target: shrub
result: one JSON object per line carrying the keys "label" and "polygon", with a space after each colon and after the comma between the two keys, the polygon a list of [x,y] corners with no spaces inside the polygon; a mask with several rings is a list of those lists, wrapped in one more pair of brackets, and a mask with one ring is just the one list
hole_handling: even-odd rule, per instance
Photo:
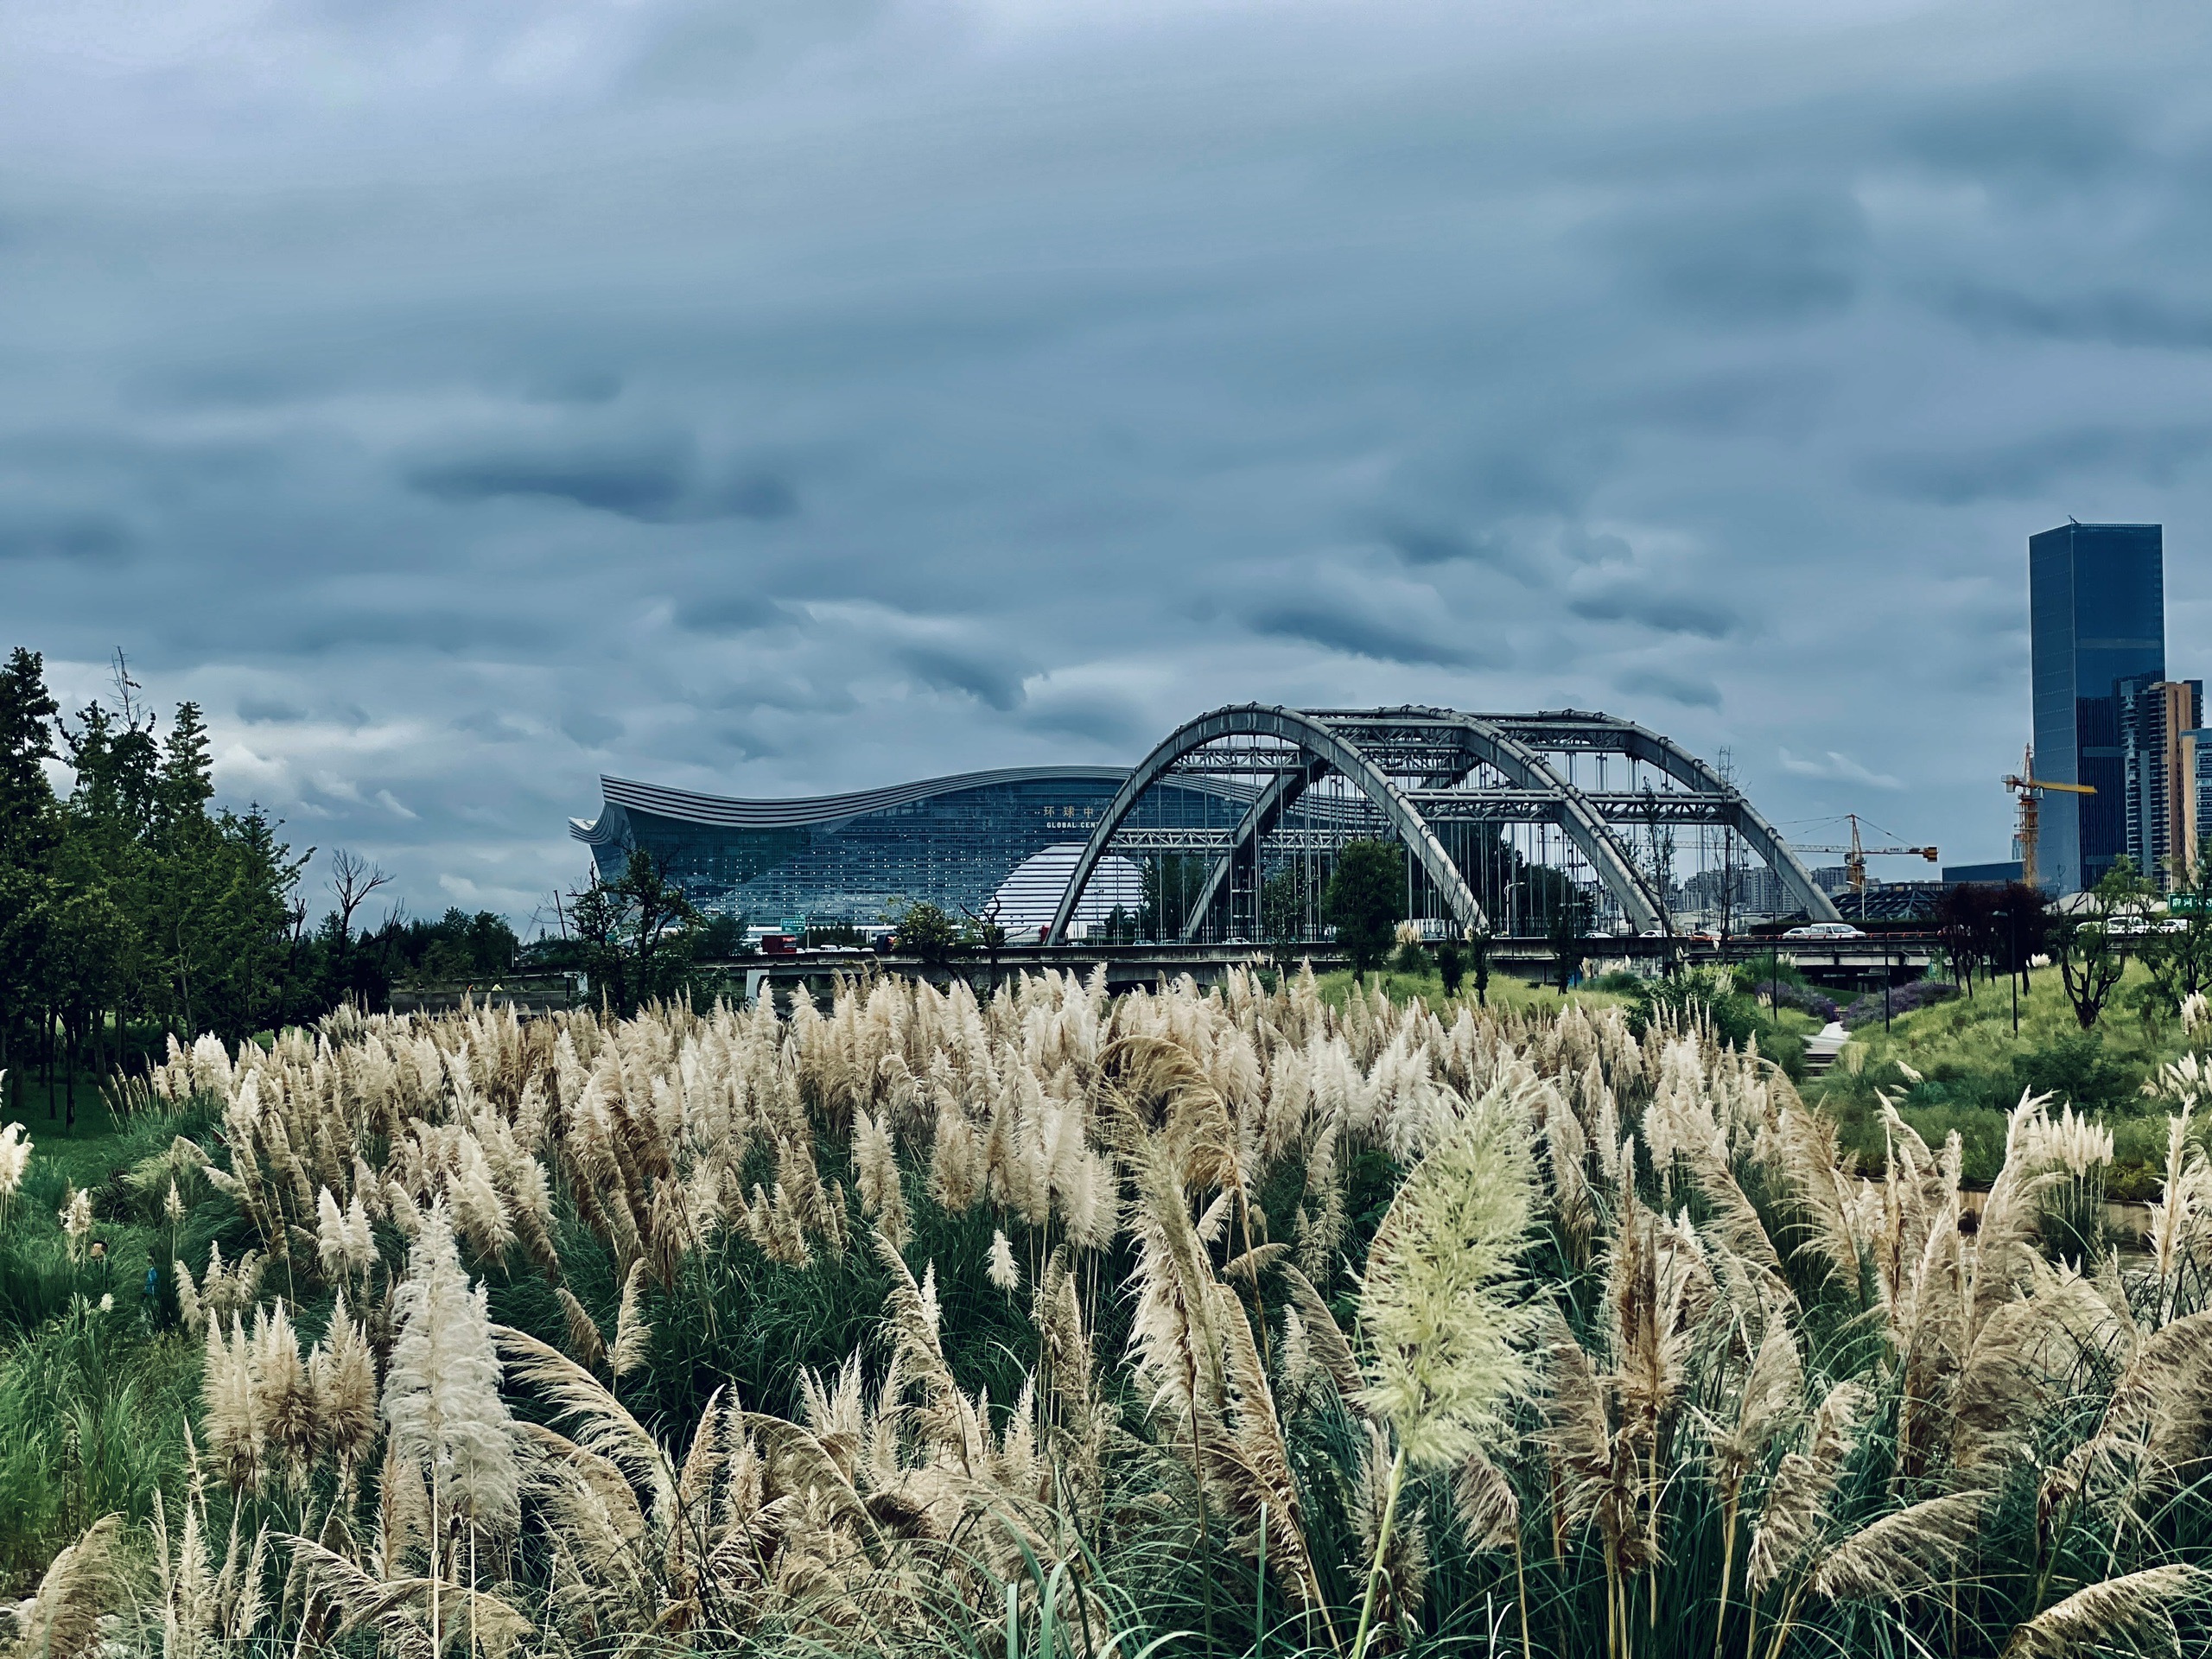
{"label": "shrub", "polygon": [[1465,977],[1465,961],[1458,944],[1446,940],[1439,944],[1436,953],[1436,960],[1444,994],[1448,997],[1456,997],[1459,994]]}
{"label": "shrub", "polygon": [[[1958,986],[1943,981],[1923,980],[1891,988],[1887,1005],[1893,1018],[1957,997],[1960,994]],[[1847,1027],[1854,1028],[1883,1020],[1885,1013],[1884,994],[1878,990],[1859,997],[1844,1009],[1840,1017]]]}
{"label": "shrub", "polygon": [[1774,1001],[1777,1007],[1793,1008],[1812,1015],[1826,1025],[1841,1018],[1840,1006],[1829,995],[1810,987],[1783,982],[1776,986],[1774,992]]}
{"label": "shrub", "polygon": [[2111,1054],[2096,1032],[2086,1031],[2066,1036],[2015,1057],[2012,1065],[2015,1096],[2023,1091],[2050,1095],[2086,1110],[2129,1113],[2141,1106],[2139,1072]]}

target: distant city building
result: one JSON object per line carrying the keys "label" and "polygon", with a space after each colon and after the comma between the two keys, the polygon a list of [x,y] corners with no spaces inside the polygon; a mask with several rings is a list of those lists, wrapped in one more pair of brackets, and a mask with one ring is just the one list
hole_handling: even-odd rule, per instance
{"label": "distant city building", "polygon": [[1844,892],[1836,900],[1842,917],[1852,921],[1910,922],[1929,920],[1939,905],[1946,883],[1936,881],[1872,882],[1863,893]]}
{"label": "distant city building", "polygon": [[[773,925],[873,924],[893,918],[909,902],[928,900],[954,916],[982,912],[994,896],[1020,906],[1020,919],[1033,931],[1041,894],[1031,892],[1057,868],[1059,884],[1043,907],[1047,920],[1080,848],[1128,774],[1125,768],[1046,766],[976,772],[836,796],[774,800],[720,798],[603,777],[603,808],[594,821],[571,820],[571,835],[590,845],[597,867],[608,880],[620,875],[632,849],[642,847],[703,912]],[[1148,820],[1166,829],[1230,829],[1244,806],[1229,792],[1180,780],[1154,791]],[[1102,918],[1117,904],[1132,906],[1134,867],[1118,859],[1103,883],[1087,891],[1082,919]]]}
{"label": "distant city building", "polygon": [[2186,882],[2194,862],[2198,833],[2196,731],[2202,721],[2202,682],[2130,677],[2116,684],[2125,785],[2125,849],[2138,869],[2166,887]]}
{"label": "distant city building", "polygon": [[[1051,921],[1084,849],[1081,840],[1054,844],[1025,860],[1004,879],[979,914],[992,915],[1013,943],[1035,943]],[[1116,910],[1133,918],[1145,905],[1143,873],[1135,862],[1120,856],[1103,857],[1085,888],[1071,921],[1071,937],[1078,940],[1087,938],[1092,926],[1112,920]]]}
{"label": "distant city building", "polygon": [[2094,786],[2095,795],[2047,794],[2042,804],[2037,851],[2039,883],[2048,891],[2061,894],[2094,885],[2127,848],[2127,784],[2117,687],[2122,680],[2160,681],[2165,677],[2162,526],[2156,524],[2069,524],[2031,537],[2029,545],[2034,763],[2037,777]]}
{"label": "distant city building", "polygon": [[1706,869],[1694,874],[1680,885],[1681,909],[1716,919],[1725,912],[1732,918],[1766,918],[1785,914],[1796,907],[1787,904],[1780,879],[1763,865],[1746,863],[1728,870]]}
{"label": "distant city building", "polygon": [[2212,730],[2201,728],[2188,734],[2192,741],[2195,786],[2196,843],[2202,856],[2202,836],[2212,833]]}
{"label": "distant city building", "polygon": [[1942,885],[1947,887],[1962,885],[2001,885],[2021,880],[2023,877],[2023,862],[2016,860],[1970,864],[1946,865],[1942,868]]}

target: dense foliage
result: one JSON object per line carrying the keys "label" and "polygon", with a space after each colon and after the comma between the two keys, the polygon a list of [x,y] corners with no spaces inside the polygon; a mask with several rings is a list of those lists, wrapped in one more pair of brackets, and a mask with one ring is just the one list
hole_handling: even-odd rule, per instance
{"label": "dense foliage", "polygon": [[2124,1264],[2082,1203],[2111,1147],[2094,1126],[2032,1098],[2011,1109],[1995,1185],[1978,1204],[1961,1188],[1959,1142],[1929,1142],[1886,1106],[1887,1165],[1865,1182],[1784,1077],[1690,1008],[1517,1013],[1321,999],[1311,980],[1125,996],[1050,975],[990,998],[887,979],[775,1011],[332,1020],[263,1048],[201,1040],[152,1075],[112,1173],[0,1160],[15,1199],[0,1238],[7,1347],[0,1485],[37,1500],[0,1514],[12,1560],[46,1567],[17,1633],[35,1653],[861,1652],[1135,1657],[1159,1638],[1201,1654],[2038,1654],[2202,1643],[2212,1358],[2202,1272],[2212,1233],[2196,1062],[2170,1067],[2163,1208],[2144,1252]]}
{"label": "dense foliage", "polygon": [[[113,696],[65,716],[46,686],[41,657],[17,647],[0,669],[0,1069],[13,1073],[11,1103],[20,1114],[27,1084],[45,1084],[48,1114],[75,1121],[81,1079],[88,1104],[93,1082],[160,1045],[163,1033],[211,1032],[228,1041],[319,1016],[348,999],[381,1007],[393,985],[431,978],[486,983],[514,968],[521,945],[503,917],[450,910],[438,921],[409,919],[393,910],[371,929],[364,904],[389,878],[340,852],[334,861],[331,910],[312,927],[302,877],[312,849],[296,853],[261,807],[215,808],[207,728],[194,703],[178,704],[164,732],[118,659]],[[69,774],[67,793],[54,789],[49,765]]]}

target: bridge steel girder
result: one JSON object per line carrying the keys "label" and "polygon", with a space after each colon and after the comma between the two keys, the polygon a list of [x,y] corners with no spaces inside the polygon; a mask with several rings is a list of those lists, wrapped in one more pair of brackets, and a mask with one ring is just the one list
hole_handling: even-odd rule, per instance
{"label": "bridge steel girder", "polygon": [[[1422,750],[1452,749],[1451,779],[1463,778],[1478,765],[1487,765],[1512,780],[1517,798],[1542,798],[1544,820],[1558,823],[1581,852],[1637,931],[1667,925],[1665,914],[1611,826],[1600,810],[1539,753],[1486,721],[1450,710],[1365,710],[1342,723],[1372,728],[1398,724],[1449,734],[1449,742],[1417,745]],[[1255,836],[1263,836],[1319,772],[1310,766],[1300,773],[1280,776],[1249,809],[1186,918],[1185,941],[1193,941],[1239,857],[1249,857]],[[1421,790],[1408,797],[1408,804],[1419,812],[1434,791]],[[1480,791],[1465,797],[1471,804],[1481,802]]]}
{"label": "bridge steel girder", "polygon": [[[1184,938],[1194,939],[1236,868],[1310,786],[1333,771],[1349,779],[1379,810],[1414,854],[1464,926],[1487,933],[1488,919],[1422,810],[1444,808],[1453,785],[1482,765],[1510,780],[1500,802],[1531,809],[1541,797],[1543,819],[1558,823],[1638,932],[1669,925],[1603,802],[1619,810],[1623,800],[1602,791],[1596,799],[1569,781],[1547,758],[1547,748],[1618,754],[1649,764],[1697,794],[1694,803],[1670,804],[1667,796],[1652,796],[1652,809],[1672,819],[1724,823],[1734,829],[1776,874],[1787,892],[1815,919],[1840,920],[1840,912],[1772,826],[1733,785],[1670,740],[1630,721],[1573,710],[1526,715],[1476,715],[1433,708],[1304,710],[1249,703],[1217,709],[1179,727],[1133,771],[1086,842],[1046,938],[1060,944],[1097,862],[1145,791],[1209,744],[1232,736],[1273,738],[1285,748],[1259,753],[1274,775],[1249,805],[1185,920]],[[1385,762],[1416,757],[1452,762],[1409,791],[1398,785]],[[1478,789],[1464,798],[1472,817],[1484,798]],[[1289,748],[1305,757],[1294,768],[1280,763]],[[1211,770],[1234,770],[1234,753],[1222,756]]]}
{"label": "bridge steel girder", "polygon": [[1841,921],[1841,914],[1831,898],[1814,882],[1811,874],[1761,812],[1718,772],[1667,738],[1630,721],[1595,714],[1568,710],[1551,715],[1491,717],[1517,735],[1550,732],[1582,738],[1577,747],[1615,753],[1656,766],[1675,780],[1703,791],[1721,791],[1733,796],[1737,804],[1736,829],[1814,920]]}
{"label": "bridge steel girder", "polygon": [[1254,845],[1255,838],[1268,834],[1307,787],[1326,776],[1331,768],[1326,761],[1313,759],[1294,771],[1279,773],[1248,809],[1231,836],[1230,845],[1214,862],[1206,883],[1188,913],[1183,932],[1184,942],[1195,942],[1208,913],[1231,878],[1236,857]]}
{"label": "bridge steel girder", "polygon": [[1638,932],[1655,927],[1671,929],[1663,904],[1649,889],[1628,850],[1603,814],[1535,747],[1524,743],[1498,725],[1478,716],[1452,712],[1435,716],[1457,729],[1475,763],[1489,765],[1521,787],[1553,791],[1560,802],[1560,824],[1621,906],[1625,917]]}
{"label": "bridge steel girder", "polygon": [[1488,918],[1459,871],[1419,812],[1406,800],[1392,779],[1360,750],[1319,720],[1282,706],[1249,704],[1228,707],[1198,716],[1172,733],[1132,772],[1099,820],[1076,864],[1044,941],[1062,944],[1079,901],[1116,828],[1126,819],[1145,791],[1161,780],[1182,757],[1227,736],[1272,737],[1295,747],[1354,783],[1381,811],[1418,859],[1464,927],[1488,933]]}

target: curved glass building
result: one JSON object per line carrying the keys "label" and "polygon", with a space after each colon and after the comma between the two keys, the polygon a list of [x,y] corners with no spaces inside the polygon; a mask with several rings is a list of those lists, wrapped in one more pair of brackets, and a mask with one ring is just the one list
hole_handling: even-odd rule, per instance
{"label": "curved glass building", "polygon": [[[1018,893],[1024,921],[1042,898],[1027,892],[1041,871],[1057,871],[1062,889],[1075,853],[1039,861],[1054,849],[1080,848],[1128,774],[1123,767],[1065,766],[1000,768],[835,796],[767,800],[703,795],[609,777],[601,779],[604,804],[595,820],[571,820],[570,834],[589,845],[603,876],[619,876],[632,848],[643,848],[702,910],[761,924],[874,925],[893,918],[909,902],[928,900],[957,918]],[[1228,831],[1242,811],[1243,792],[1202,780],[1162,791],[1153,817],[1162,828]],[[1060,893],[1041,903],[1046,918]],[[1109,886],[1114,899],[1132,896]]]}

